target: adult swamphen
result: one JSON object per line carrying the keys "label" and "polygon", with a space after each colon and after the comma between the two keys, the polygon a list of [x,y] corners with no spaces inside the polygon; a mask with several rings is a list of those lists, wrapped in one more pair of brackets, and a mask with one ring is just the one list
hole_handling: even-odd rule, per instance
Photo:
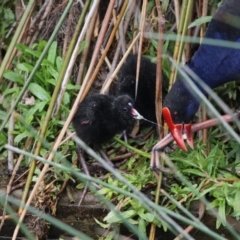
{"label": "adult swamphen", "polygon": [[[240,49],[231,47],[230,43],[228,47],[207,44],[206,39],[213,39],[225,41],[231,41],[240,45],[240,0],[224,0],[223,2],[214,15],[209,25],[202,43],[199,48],[189,62],[182,68],[183,70],[188,69],[188,75],[191,77],[190,71],[197,75],[202,81],[212,89],[231,81],[240,79]],[[185,83],[183,78],[180,74],[170,91],[166,97],[163,106],[163,116],[176,142],[185,152],[187,149],[184,142],[183,134],[186,133],[188,143],[193,149],[193,141],[191,127],[191,121],[199,107],[200,101],[196,96],[196,95]],[[203,89],[196,83],[199,89],[204,93]]]}

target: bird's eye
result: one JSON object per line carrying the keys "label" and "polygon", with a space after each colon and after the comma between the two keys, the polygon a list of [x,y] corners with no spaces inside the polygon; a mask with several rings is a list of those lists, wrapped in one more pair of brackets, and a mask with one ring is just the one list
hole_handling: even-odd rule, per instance
{"label": "bird's eye", "polygon": [[127,112],[128,110],[127,106],[126,108],[125,106],[123,109],[124,112]]}

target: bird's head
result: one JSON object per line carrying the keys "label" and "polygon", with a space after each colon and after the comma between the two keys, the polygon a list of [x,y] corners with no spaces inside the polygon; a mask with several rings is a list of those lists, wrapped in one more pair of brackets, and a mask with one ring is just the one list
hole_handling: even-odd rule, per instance
{"label": "bird's head", "polygon": [[135,96],[135,91],[136,77],[133,75],[127,75],[129,76],[125,76],[121,78],[120,78],[117,88],[117,95],[121,95],[126,94],[130,96],[132,98],[136,97]]}
{"label": "bird's head", "polygon": [[142,117],[134,107],[134,102],[131,97],[130,97],[127,95],[119,95],[114,101],[113,106],[117,111],[120,118],[121,116],[122,120],[129,121],[131,120],[129,119],[142,119]]}
{"label": "bird's head", "polygon": [[191,127],[191,122],[193,118],[199,107],[199,102],[193,95],[187,87],[180,81],[176,81],[172,88],[164,100],[162,113],[164,119],[167,124],[172,135],[177,144],[185,151],[187,151],[184,139],[186,136],[186,140],[191,148],[193,149],[194,145]]}

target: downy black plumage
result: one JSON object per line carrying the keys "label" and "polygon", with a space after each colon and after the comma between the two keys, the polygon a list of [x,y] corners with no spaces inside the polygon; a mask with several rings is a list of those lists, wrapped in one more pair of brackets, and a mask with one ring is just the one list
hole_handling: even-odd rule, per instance
{"label": "downy black plumage", "polygon": [[87,97],[79,104],[78,108],[74,117],[72,121],[74,128],[78,137],[88,144],[100,145],[105,142],[111,139],[115,135],[127,129],[131,129],[134,125],[135,119],[138,119],[140,116],[133,106],[134,104],[133,100],[127,95],[123,95],[116,97],[100,94],[95,94]]}

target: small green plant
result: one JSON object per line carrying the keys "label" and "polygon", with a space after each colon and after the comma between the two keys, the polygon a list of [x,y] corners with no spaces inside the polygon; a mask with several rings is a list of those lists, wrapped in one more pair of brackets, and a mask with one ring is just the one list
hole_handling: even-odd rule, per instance
{"label": "small green plant", "polygon": [[[206,209],[218,208],[219,217],[216,223],[217,228],[226,224],[226,215],[230,215],[239,219],[240,215],[240,208],[237,202],[239,198],[239,190],[240,182],[235,173],[240,167],[239,149],[237,144],[232,139],[225,143],[214,140],[219,134],[219,130],[213,130],[212,134],[210,151],[207,155],[207,149],[201,142],[197,143],[194,151],[186,153],[181,150],[177,150],[170,154],[170,158],[181,173],[186,179],[190,183],[191,187],[187,186],[183,183],[174,178],[169,176],[168,184],[164,187],[168,194],[177,201],[183,202],[186,207],[190,206],[191,201],[197,200],[203,196],[207,197],[210,202]],[[136,199],[132,199],[116,192],[108,188],[102,188],[99,192],[109,200],[117,203],[117,209],[119,209],[125,218],[138,227],[141,232],[146,233],[146,228],[149,224],[154,222],[158,226],[167,229],[164,222],[157,221],[153,213],[149,213]],[[156,184],[156,180],[149,168],[149,159],[142,156],[134,155],[121,167],[122,175],[140,191],[145,192],[153,201],[155,193],[154,191]],[[103,228],[108,228],[113,224],[122,224],[122,219],[111,211],[104,219],[104,223],[98,222]],[[105,179],[109,185],[118,187],[128,191],[128,188],[122,182],[108,174]],[[176,211],[176,205],[162,195],[160,199],[160,204],[171,210]],[[146,149],[149,144],[147,140],[141,147]],[[150,194],[146,190],[148,185],[152,190]],[[222,138],[227,137],[224,134]],[[228,152],[231,147],[232,151]],[[233,173],[230,169],[234,169]]]}
{"label": "small green plant", "polygon": [[[38,140],[37,136],[47,112],[49,105],[62,65],[61,53],[58,49],[57,42],[53,42],[47,54],[40,67],[34,76],[22,100],[18,105],[16,109],[24,122],[16,121],[13,133],[14,137],[14,144],[23,149],[25,142],[28,137]],[[15,57],[12,70],[6,70],[4,74],[4,78],[9,81],[4,81],[0,88],[3,93],[3,103],[0,108],[3,117],[5,112],[10,108],[12,100],[17,97],[21,89],[39,57],[46,45],[46,41],[40,39],[39,42],[34,44],[30,48],[22,44],[18,44],[17,47],[20,52],[19,57]],[[51,120],[48,126],[46,137],[48,143],[52,144],[62,127],[71,107],[72,102],[72,98],[75,94],[74,91],[80,88],[69,81],[67,86],[67,90],[65,91],[58,115]],[[73,144],[62,146],[60,151],[63,156],[73,147]],[[2,142],[1,146],[7,143],[7,132],[2,132],[0,136]],[[47,147],[43,145],[39,155],[44,156],[48,153],[50,145]]]}

